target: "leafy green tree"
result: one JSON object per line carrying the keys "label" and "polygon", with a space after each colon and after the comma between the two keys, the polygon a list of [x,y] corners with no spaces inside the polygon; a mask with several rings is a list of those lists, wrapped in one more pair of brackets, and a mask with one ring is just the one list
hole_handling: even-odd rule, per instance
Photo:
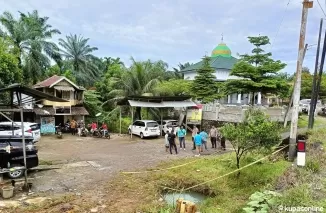
{"label": "leafy green tree", "polygon": [[[22,71],[23,70],[19,69],[19,64],[17,50],[12,44],[11,41],[6,40],[2,38],[0,38],[0,88],[2,88],[14,83],[21,83],[22,81]],[[6,94],[0,94],[0,103],[7,104],[9,103],[9,96]]]}
{"label": "leafy green tree", "polygon": [[120,60],[119,56],[118,58],[107,57],[104,57],[103,61],[105,65],[105,71],[107,71],[111,66],[116,64],[124,66],[124,63]]}
{"label": "leafy green tree", "polygon": [[[257,37],[248,37],[249,42],[255,46],[252,51],[252,55],[247,54],[241,55],[241,59],[235,64],[231,71],[230,75],[235,76],[241,79],[233,79],[227,80],[225,86],[225,90],[230,94],[239,92],[248,93],[260,92],[263,94],[271,93],[272,94],[278,94],[285,93],[288,89],[288,85],[286,80],[279,77],[275,75],[287,65],[278,60],[274,61],[271,57],[272,55],[271,53],[267,53],[261,48],[269,43],[269,38],[266,36],[259,36]],[[254,97],[252,94],[252,98],[251,103]]]}
{"label": "leafy green tree", "polygon": [[98,68],[94,63],[95,57],[91,53],[98,49],[87,44],[89,40],[89,38],[86,39],[81,36],[74,35],[70,35],[66,36],[66,40],[59,39],[59,44],[62,48],[61,51],[64,58],[69,61],[72,65],[72,71],[76,78],[78,84],[86,86],[90,86],[94,84],[95,80],[100,77],[100,72]]}
{"label": "leafy green tree", "polygon": [[154,89],[154,94],[157,96],[180,96],[191,95],[190,88],[191,90],[191,84],[192,82],[186,80],[180,79],[171,79],[169,80],[160,82]]}
{"label": "leafy green tree", "polygon": [[241,159],[246,153],[259,150],[268,150],[280,142],[280,133],[281,129],[278,123],[271,121],[262,111],[251,108],[246,112],[245,118],[243,122],[236,125],[234,124],[227,124],[221,128],[221,132],[224,137],[229,140],[234,149],[236,156],[236,163],[238,170],[240,167],[240,163]]}
{"label": "leafy green tree", "polygon": [[214,74],[215,72],[213,68],[211,67],[209,63],[210,59],[209,57],[204,57],[203,60],[203,65],[198,71],[197,69],[197,74],[193,82],[192,81],[191,90],[192,94],[200,101],[203,103],[207,103],[212,102],[217,99],[220,98],[220,94],[218,92],[218,85],[216,81],[216,78]]}
{"label": "leafy green tree", "polygon": [[84,105],[88,112],[89,112],[88,121],[89,122],[93,121],[97,119],[95,115],[98,113],[103,113],[102,107],[102,103],[100,100],[100,95],[98,92],[91,90],[86,90],[84,94]]}
{"label": "leafy green tree", "polygon": [[97,90],[101,96],[101,100],[105,101],[110,99],[114,98],[114,95],[110,95],[111,91],[115,90],[118,82],[121,82],[121,79],[124,74],[125,70],[125,67],[119,64],[111,64],[107,69],[107,70],[103,75],[100,81],[98,81],[95,85]]}
{"label": "leafy green tree", "polygon": [[20,68],[19,70],[19,63],[16,52],[12,47],[12,45],[11,41],[6,40],[2,38],[0,38],[0,86],[1,88],[9,85],[15,83],[21,83],[22,79],[22,72]]}
{"label": "leafy green tree", "polygon": [[20,18],[16,20],[10,12],[4,12],[0,17],[0,24],[4,27],[5,31],[0,30],[0,37],[9,38],[18,49],[19,53],[17,56],[19,64],[19,68],[23,69],[25,82],[30,80],[34,83],[41,79],[44,74],[46,67],[50,67],[50,59],[60,60],[60,56],[57,45],[51,41],[52,36],[60,33],[58,29],[53,29],[51,25],[47,24],[49,17],[40,17],[37,11],[35,10],[31,13],[20,13]]}

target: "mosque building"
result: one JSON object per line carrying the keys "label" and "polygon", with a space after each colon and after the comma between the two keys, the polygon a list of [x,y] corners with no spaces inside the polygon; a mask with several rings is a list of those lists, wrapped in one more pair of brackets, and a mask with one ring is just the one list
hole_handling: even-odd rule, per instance
{"label": "mosque building", "polygon": [[[239,79],[239,77],[231,76],[230,73],[233,67],[238,60],[238,59],[232,56],[230,48],[224,43],[222,37],[222,42],[217,46],[213,50],[210,57],[210,65],[215,71],[216,81],[221,81],[221,82],[225,81],[229,79]],[[243,94],[239,93],[237,94],[231,94],[226,97],[219,100],[219,103],[226,104],[245,105],[249,104],[250,100],[250,94]],[[200,61],[180,71],[183,73],[185,80],[194,80],[197,74],[197,70],[201,68],[203,64],[203,61]],[[260,92],[254,94],[255,104],[260,105],[262,104],[262,96]]]}

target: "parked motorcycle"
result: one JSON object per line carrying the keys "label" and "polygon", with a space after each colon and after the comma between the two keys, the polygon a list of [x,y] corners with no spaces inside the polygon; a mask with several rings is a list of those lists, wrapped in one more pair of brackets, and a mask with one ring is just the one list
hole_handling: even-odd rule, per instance
{"label": "parked motorcycle", "polygon": [[81,135],[79,136],[85,137],[89,136],[88,135],[89,130],[88,132],[86,128],[82,128],[81,131]]}

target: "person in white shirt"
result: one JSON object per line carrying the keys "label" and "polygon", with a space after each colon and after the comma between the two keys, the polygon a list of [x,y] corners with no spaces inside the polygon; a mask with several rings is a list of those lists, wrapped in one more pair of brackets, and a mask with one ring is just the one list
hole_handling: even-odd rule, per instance
{"label": "person in white shirt", "polygon": [[167,131],[165,135],[165,144],[166,152],[170,151],[169,150],[169,141],[168,137],[169,135],[169,131]]}

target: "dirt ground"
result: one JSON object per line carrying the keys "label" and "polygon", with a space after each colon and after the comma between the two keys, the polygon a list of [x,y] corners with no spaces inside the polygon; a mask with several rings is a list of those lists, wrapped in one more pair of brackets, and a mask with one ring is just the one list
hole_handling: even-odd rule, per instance
{"label": "dirt ground", "polygon": [[29,173],[29,178],[32,178],[33,188],[33,192],[44,192],[47,194],[54,194],[72,191],[79,192],[101,186],[101,182],[106,182],[120,171],[132,171],[152,167],[165,160],[180,158],[193,157],[192,142],[188,140],[186,143],[187,149],[179,151],[178,155],[166,153],[163,138],[157,139],[146,139],[142,140],[135,135],[131,140],[129,136],[124,136],[112,135],[111,140],[86,137],[81,137],[68,135],[64,135],[63,139],[58,139],[54,136],[45,136],[37,143],[41,167],[57,167],[58,169],[39,171]]}

